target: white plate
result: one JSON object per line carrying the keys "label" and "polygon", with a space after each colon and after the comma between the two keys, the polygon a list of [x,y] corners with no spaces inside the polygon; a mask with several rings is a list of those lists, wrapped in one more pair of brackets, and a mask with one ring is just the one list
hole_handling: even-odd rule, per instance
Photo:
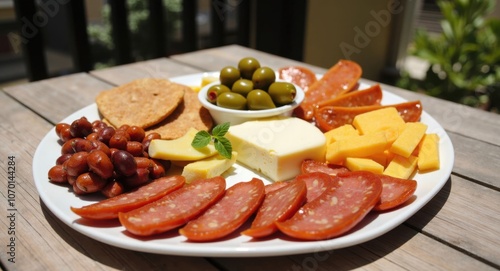
{"label": "white plate", "polygon": [[[402,223],[414,214],[433,198],[447,181],[450,175],[454,161],[454,151],[450,139],[442,127],[427,113],[423,112],[421,121],[428,125],[428,133],[437,133],[440,137],[440,152],[441,166],[440,170],[424,174],[418,174],[414,177],[418,182],[414,200],[410,203],[393,211],[381,213],[371,213],[357,226],[347,234],[333,239],[322,241],[301,241],[290,238],[278,233],[270,238],[257,241],[245,236],[241,236],[236,233],[220,241],[203,243],[189,242],[174,230],[151,238],[138,238],[128,234],[118,221],[108,222],[100,222],[93,224],[84,223],[70,210],[70,206],[80,207],[100,199],[96,196],[89,196],[79,197],[74,195],[68,187],[54,184],[48,181],[47,172],[55,163],[61,148],[54,130],[50,130],[40,143],[33,158],[33,171],[35,183],[41,198],[48,208],[61,220],[75,230],[98,241],[126,249],[162,254],[191,256],[214,257],[254,257],[299,254],[335,249],[356,245],[373,239],[389,231]],[[227,176],[228,187],[239,181],[248,181],[257,174],[239,165],[235,165],[235,171]],[[85,116],[90,120],[98,119],[98,111],[96,105],[92,104],[70,115],[62,121],[69,123],[78,118]],[[182,77],[172,78],[172,81],[189,85],[199,85],[204,74],[201,73]],[[383,104],[389,104],[402,102],[406,100],[384,90],[383,97]],[[264,179],[266,183],[270,182]]]}

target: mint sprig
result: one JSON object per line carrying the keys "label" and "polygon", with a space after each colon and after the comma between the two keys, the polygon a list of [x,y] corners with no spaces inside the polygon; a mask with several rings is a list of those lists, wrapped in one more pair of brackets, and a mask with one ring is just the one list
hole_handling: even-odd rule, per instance
{"label": "mint sprig", "polygon": [[199,131],[195,136],[191,144],[192,147],[197,148],[201,148],[207,146],[210,142],[214,141],[214,146],[221,156],[230,160],[232,156],[232,147],[231,143],[225,136],[229,129],[231,123],[227,122],[215,126],[212,130],[212,136],[206,131]]}

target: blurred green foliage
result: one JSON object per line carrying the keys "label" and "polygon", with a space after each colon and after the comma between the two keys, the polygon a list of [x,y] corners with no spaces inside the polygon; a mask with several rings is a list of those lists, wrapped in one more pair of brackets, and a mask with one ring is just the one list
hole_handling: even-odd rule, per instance
{"label": "blurred green foliage", "polygon": [[[127,0],[128,24],[132,52],[132,56],[135,61],[139,61],[152,58],[151,51],[148,42],[144,42],[152,34],[148,25],[149,9],[148,11],[147,1],[139,0]],[[88,25],[87,30],[89,35],[92,53],[94,61],[94,68],[96,69],[108,67],[116,65],[112,52],[115,46],[111,35],[110,10],[109,4],[103,4],[102,12],[103,24],[92,24]],[[163,0],[165,23],[167,27],[165,35],[173,36],[180,27],[180,14],[182,10],[182,5],[181,0]]]}
{"label": "blurred green foliage", "polygon": [[486,16],[491,13],[495,5],[496,0],[438,0],[437,3],[442,13],[444,19],[441,21],[442,33],[434,36],[422,29],[416,31],[410,53],[429,62],[430,66],[426,73],[425,79],[417,80],[409,77],[408,73],[404,72],[396,84],[400,87],[426,93],[433,96],[496,112],[500,112],[500,19],[487,19]]}

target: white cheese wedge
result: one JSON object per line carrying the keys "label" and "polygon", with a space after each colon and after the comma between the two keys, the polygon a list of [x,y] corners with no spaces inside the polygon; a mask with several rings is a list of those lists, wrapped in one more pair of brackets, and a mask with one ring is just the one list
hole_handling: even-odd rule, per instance
{"label": "white cheese wedge", "polygon": [[185,177],[186,183],[190,183],[195,180],[200,179],[204,179],[222,175],[226,171],[233,166],[236,161],[237,153],[233,151],[231,159],[224,158],[223,156],[217,155],[210,157],[194,162],[188,164],[184,167],[181,175]]}
{"label": "white cheese wedge", "polygon": [[262,120],[250,121],[237,125],[231,126],[226,136],[231,141],[233,148],[238,154],[237,161],[263,174],[268,177],[273,181],[282,181],[290,179],[294,177],[300,173],[303,159],[312,159],[320,161],[325,161],[326,141],[324,134],[317,128],[308,122],[301,119],[300,118],[275,118]]}

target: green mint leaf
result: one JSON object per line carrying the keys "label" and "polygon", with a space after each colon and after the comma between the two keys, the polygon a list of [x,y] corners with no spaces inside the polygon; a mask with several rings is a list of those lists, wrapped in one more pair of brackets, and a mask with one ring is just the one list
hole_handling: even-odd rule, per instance
{"label": "green mint leaf", "polygon": [[230,123],[228,122],[226,122],[215,126],[212,131],[212,135],[215,137],[221,137],[225,135],[228,131],[230,126]]}
{"label": "green mint leaf", "polygon": [[210,134],[206,131],[202,130],[202,131],[197,132],[191,144],[192,147],[197,148],[201,148],[207,146],[210,142],[212,138]]}
{"label": "green mint leaf", "polygon": [[227,138],[223,137],[216,137],[214,142],[215,148],[219,153],[219,154],[227,159],[231,159],[232,155],[232,148],[231,143]]}

